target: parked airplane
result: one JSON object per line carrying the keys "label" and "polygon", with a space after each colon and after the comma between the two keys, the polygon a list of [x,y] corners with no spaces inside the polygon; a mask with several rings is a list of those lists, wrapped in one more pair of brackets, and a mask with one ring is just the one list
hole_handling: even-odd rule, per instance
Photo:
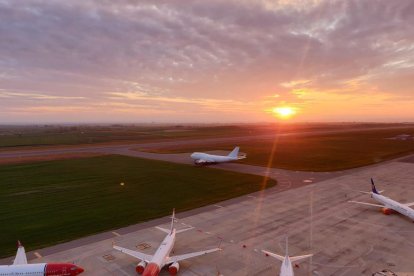
{"label": "parked airplane", "polygon": [[204,165],[220,163],[229,162],[238,160],[246,158],[246,155],[238,156],[239,151],[239,147],[235,147],[227,156],[218,155],[214,155],[200,152],[195,152],[191,154],[191,158],[194,159],[194,163],[197,165]]}
{"label": "parked airplane", "polygon": [[156,251],[154,255],[149,255],[139,252],[117,246],[114,245],[113,248],[138,259],[142,261],[136,266],[136,270],[138,274],[142,274],[144,276],[155,276],[159,275],[160,270],[165,266],[169,266],[169,271],[171,275],[176,275],[179,269],[179,261],[180,261],[199,256],[214,252],[222,249],[216,248],[208,250],[180,255],[172,256],[169,255],[173,248],[175,241],[176,234],[184,232],[193,229],[193,227],[187,228],[181,230],[177,230],[174,228],[175,216],[175,211],[173,210],[172,220],[170,229],[166,229],[159,227],[155,227],[158,229],[168,234],[167,235],[162,242]]}
{"label": "parked airplane", "polygon": [[294,276],[292,262],[298,261],[313,256],[313,254],[298,256],[296,256],[290,257],[288,253],[288,238],[286,238],[286,252],[285,256],[278,255],[274,253],[264,250],[261,251],[267,255],[265,256],[270,256],[282,261],[282,264],[280,270],[280,276]]}
{"label": "parked airplane", "polygon": [[18,249],[14,261],[12,265],[0,265],[0,275],[8,276],[25,275],[50,276],[74,276],[80,274],[85,270],[73,264],[65,263],[48,263],[28,264],[26,255],[24,247],[18,241]]}
{"label": "parked airplane", "polygon": [[380,195],[381,191],[377,191],[374,182],[372,178],[371,179],[372,192],[365,192],[361,191],[359,192],[370,194],[372,198],[382,204],[375,204],[363,202],[353,201],[349,201],[349,202],[367,205],[369,206],[380,207],[383,213],[387,215],[392,214],[394,211],[399,213],[408,217],[414,221],[414,209],[410,208],[410,206],[414,206],[414,202],[406,204],[401,203],[393,200],[387,197]]}

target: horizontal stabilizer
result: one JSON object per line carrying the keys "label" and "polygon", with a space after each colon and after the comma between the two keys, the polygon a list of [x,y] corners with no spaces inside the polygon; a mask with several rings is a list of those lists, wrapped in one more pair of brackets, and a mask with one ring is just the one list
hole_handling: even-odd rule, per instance
{"label": "horizontal stabilizer", "polygon": [[181,232],[186,232],[186,231],[194,229],[194,227],[188,227],[188,228],[177,230],[176,229],[176,234],[183,233]]}
{"label": "horizontal stabilizer", "polygon": [[283,262],[285,258],[285,256],[282,256],[265,250],[262,250],[262,252],[281,261]]}
{"label": "horizontal stabilizer", "polygon": [[215,248],[213,249],[202,251],[191,253],[180,255],[172,256],[168,258],[167,263],[170,264],[172,263],[181,261],[195,257],[207,254],[218,251],[223,250],[220,248]]}
{"label": "horizontal stabilizer", "polygon": [[358,191],[356,192],[367,194],[371,194],[371,192],[363,191],[356,190]]}
{"label": "horizontal stabilizer", "polygon": [[170,234],[170,230],[168,229],[163,228],[158,226],[154,227],[157,228],[159,230],[168,234]]}
{"label": "horizontal stabilizer", "polygon": [[383,208],[383,207],[387,207],[386,206],[377,204],[368,203],[364,202],[352,201],[348,201],[348,202],[360,204],[371,206]]}
{"label": "horizontal stabilizer", "polygon": [[119,251],[136,258],[140,260],[144,261],[147,263],[149,263],[151,260],[153,256],[149,255],[136,251],[132,250],[117,246],[114,245],[113,248]]}
{"label": "horizontal stabilizer", "polygon": [[403,204],[408,207],[414,206],[414,202],[410,202],[412,203],[409,203]]}
{"label": "horizontal stabilizer", "polygon": [[290,257],[291,262],[293,262],[308,258],[314,255],[312,254],[307,254],[309,255],[296,256]]}

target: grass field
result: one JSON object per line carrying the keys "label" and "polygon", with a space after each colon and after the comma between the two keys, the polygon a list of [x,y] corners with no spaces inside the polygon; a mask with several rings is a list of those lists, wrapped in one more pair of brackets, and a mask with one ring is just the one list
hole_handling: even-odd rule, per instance
{"label": "grass field", "polygon": [[[20,239],[29,250],[63,242],[80,237],[168,215],[174,206],[178,211],[191,209],[260,190],[263,183],[263,177],[190,166],[113,155],[109,156],[0,166],[1,187],[0,192],[0,256],[14,255],[16,239]],[[276,181],[269,180],[267,187],[274,186]]]}
{"label": "grass field", "polygon": [[393,126],[398,126],[402,124],[322,124],[285,124],[281,125],[275,124],[245,125],[221,125],[215,126],[203,125],[199,126],[181,125],[166,125],[162,126],[140,125],[81,125],[67,126],[63,125],[25,126],[0,126],[0,150],[14,149],[18,147],[34,147],[43,146],[66,145],[91,144],[113,142],[128,142],[141,143],[159,141],[171,139],[192,139],[212,137],[240,136],[294,132],[324,130],[342,129],[351,128],[361,128]]}
{"label": "grass field", "polygon": [[[401,129],[376,130],[356,132],[305,136],[299,136],[280,137],[276,141],[270,140],[257,140],[240,143],[241,151],[247,153],[247,158],[238,162],[263,166],[267,166],[271,160],[270,167],[294,170],[311,171],[331,171],[347,169],[371,164],[386,160],[414,152],[414,140],[408,140],[406,141],[386,139],[404,133],[414,135],[414,128]],[[168,148],[152,149],[148,151],[162,153],[171,153],[216,150],[232,150],[234,144],[226,144],[216,145],[201,145],[182,146],[174,148]]]}

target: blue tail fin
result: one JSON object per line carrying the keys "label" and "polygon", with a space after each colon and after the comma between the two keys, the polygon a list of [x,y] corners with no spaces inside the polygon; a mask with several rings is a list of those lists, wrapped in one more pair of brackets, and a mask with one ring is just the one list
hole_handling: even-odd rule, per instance
{"label": "blue tail fin", "polygon": [[371,178],[372,192],[376,194],[379,194],[377,190],[376,189],[373,178]]}

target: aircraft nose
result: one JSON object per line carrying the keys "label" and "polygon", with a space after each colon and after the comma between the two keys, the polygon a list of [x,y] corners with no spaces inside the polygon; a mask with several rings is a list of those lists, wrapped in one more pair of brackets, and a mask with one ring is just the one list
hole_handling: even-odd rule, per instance
{"label": "aircraft nose", "polygon": [[84,269],[80,267],[78,267],[77,270],[78,273],[76,274],[80,274],[84,272]]}

